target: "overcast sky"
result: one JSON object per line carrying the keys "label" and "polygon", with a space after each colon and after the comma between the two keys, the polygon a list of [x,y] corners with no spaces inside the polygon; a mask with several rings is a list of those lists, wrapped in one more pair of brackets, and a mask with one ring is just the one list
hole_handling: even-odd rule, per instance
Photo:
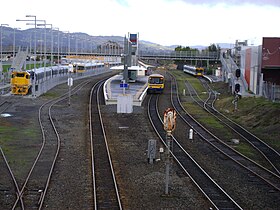
{"label": "overcast sky", "polygon": [[24,17],[27,15],[36,15],[38,20],[45,20],[62,31],[79,32],[84,32],[90,35],[108,35],[123,36],[129,33],[139,33],[139,39],[154,42],[163,45],[180,45],[184,46],[203,45],[209,45],[213,43],[234,43],[237,38],[239,41],[248,40],[249,44],[260,45],[263,37],[280,37],[280,29],[279,25],[280,15],[280,0],[81,0],[77,1],[65,0],[50,0],[46,1],[36,0],[16,0],[12,1],[1,1],[0,24],[9,24],[10,27],[18,27],[25,29],[31,27],[24,22],[17,22],[16,19],[33,19]]}

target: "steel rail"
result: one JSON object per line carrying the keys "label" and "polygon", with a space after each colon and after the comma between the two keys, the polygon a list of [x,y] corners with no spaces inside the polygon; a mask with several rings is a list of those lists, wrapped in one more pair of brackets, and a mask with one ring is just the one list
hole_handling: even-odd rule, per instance
{"label": "steel rail", "polygon": [[[223,154],[259,178],[264,181],[276,191],[280,191],[280,177],[276,174],[270,171],[264,167],[235,150],[229,146],[223,141],[217,137],[197,121],[193,116],[188,113],[181,103],[177,87],[177,82],[173,86],[175,94],[174,99],[172,96],[172,104],[175,109],[184,122],[188,125],[204,140],[212,146],[221,153]],[[175,76],[171,75],[175,81],[176,81]]]}
{"label": "steel rail", "polygon": [[[222,122],[228,127],[236,133],[242,138],[245,140],[257,150],[261,153],[261,154],[270,164],[273,168],[275,173],[276,172],[279,176],[280,174],[280,153],[273,148],[255,135],[242,126],[232,120],[217,110],[214,106],[214,102],[213,101],[210,107],[205,101],[204,103],[204,109]],[[194,88],[192,87],[194,90],[196,95],[198,96],[199,100],[203,101],[198,95]],[[212,90],[209,85],[208,85],[207,89],[211,90],[210,92],[211,94]]]}
{"label": "steel rail", "polygon": [[[173,151],[169,150],[174,159],[187,175],[209,201],[216,209],[242,209],[214,180],[206,173],[203,169],[179,143],[173,135],[172,137],[174,142],[173,147]],[[164,145],[168,150],[168,148],[164,140],[165,134],[163,130],[163,123],[159,113],[157,105],[158,97],[151,96],[148,103],[148,114],[150,122],[152,126]]]}
{"label": "steel rail", "polygon": [[[94,209],[118,209],[122,210],[122,205],[120,197],[116,179],[113,165],[110,153],[107,139],[103,121],[101,111],[99,95],[101,88],[105,81],[100,81],[94,85],[91,90],[88,109],[89,113],[89,126],[90,136],[91,154],[92,174],[92,178],[94,194]],[[95,117],[94,119],[93,114]]]}
{"label": "steel rail", "polygon": [[[64,94],[58,97],[48,101],[41,105],[39,109],[38,120],[40,126],[42,137],[42,139],[41,146],[33,163],[23,184],[19,193],[19,196],[15,202],[12,209],[14,210],[17,206],[19,200],[20,198],[21,200],[24,195],[23,191],[24,192],[32,174],[34,171],[35,166],[37,165],[40,158],[44,149],[46,144],[45,129],[42,123],[42,110],[47,104],[54,103],[49,107],[48,112],[49,117],[51,117],[51,113],[50,109],[54,104],[66,99],[68,96],[68,92]],[[43,204],[44,198],[46,194],[50,180],[59,151],[59,148],[57,148],[56,153],[51,166],[50,171],[47,177],[46,184],[43,191],[42,196],[40,196],[40,200],[38,202],[39,209],[41,209]],[[72,94],[74,94],[77,92],[84,86],[90,82],[90,80],[86,80],[78,85],[74,88],[72,90]],[[58,144],[60,140],[59,134],[56,129],[55,132],[58,139]],[[49,118],[52,125],[52,127],[55,126],[53,122],[52,118]],[[23,205],[22,210],[24,210],[25,209]]]}
{"label": "steel rail", "polygon": [[[0,115],[1,114],[8,109],[11,103],[6,100],[4,101],[0,104],[1,109],[0,111]],[[5,106],[6,103],[7,106]]]}
{"label": "steel rail", "polygon": [[24,205],[23,206],[23,202],[22,198],[19,198],[20,190],[18,184],[14,175],[8,162],[3,150],[2,149],[1,145],[0,147],[0,151],[6,166],[13,181],[13,183],[16,189],[16,192],[15,193],[17,197],[17,199],[20,199],[20,204],[21,206],[20,205],[21,209]]}

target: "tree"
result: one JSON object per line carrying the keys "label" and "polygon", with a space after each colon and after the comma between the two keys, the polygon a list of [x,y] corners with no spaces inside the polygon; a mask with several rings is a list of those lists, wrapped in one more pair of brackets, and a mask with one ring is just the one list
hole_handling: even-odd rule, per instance
{"label": "tree", "polygon": [[175,49],[175,51],[198,51],[198,49],[194,49],[189,47],[189,46],[184,47],[180,46],[177,46]]}
{"label": "tree", "polygon": [[212,44],[208,47],[208,51],[212,52],[216,52],[220,51],[220,46],[218,45]]}

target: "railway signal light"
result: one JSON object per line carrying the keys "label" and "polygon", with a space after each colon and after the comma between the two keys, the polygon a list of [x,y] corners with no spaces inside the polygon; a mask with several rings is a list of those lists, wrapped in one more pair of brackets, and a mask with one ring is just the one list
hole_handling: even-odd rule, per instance
{"label": "railway signal light", "polygon": [[236,93],[240,92],[240,84],[235,84],[235,91]]}
{"label": "railway signal light", "polygon": [[176,113],[175,109],[171,108],[169,108],[165,110],[164,115],[164,130],[168,132],[170,132],[174,131],[176,124]]}
{"label": "railway signal light", "polygon": [[236,70],[235,74],[236,72],[236,77],[239,78],[241,74],[241,70],[240,69],[236,69]]}

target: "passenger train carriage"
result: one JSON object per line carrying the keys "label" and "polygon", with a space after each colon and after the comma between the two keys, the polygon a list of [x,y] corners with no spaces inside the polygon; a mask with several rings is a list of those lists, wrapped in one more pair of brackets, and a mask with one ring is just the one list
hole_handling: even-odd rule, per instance
{"label": "passenger train carriage", "polygon": [[85,63],[74,63],[73,65],[73,69],[74,73],[82,73],[87,71],[92,70],[99,67],[104,67],[104,63],[98,63],[89,62]]}
{"label": "passenger train carriage", "polygon": [[26,95],[30,93],[31,93],[31,87],[33,83],[33,79],[35,79],[35,83],[37,83],[41,80],[47,80],[51,78],[52,77],[59,75],[66,75],[68,72],[68,66],[53,66],[49,67],[45,67],[37,68],[35,74],[35,78],[34,75],[34,70],[20,71],[15,71],[11,73],[11,82],[10,80],[11,86],[11,93],[15,95]]}
{"label": "passenger train carriage", "polygon": [[186,73],[188,73],[195,76],[202,76],[204,73],[204,69],[205,68],[192,66],[186,65],[183,66],[183,71]]}
{"label": "passenger train carriage", "polygon": [[[32,85],[41,83],[43,81],[51,79],[53,77],[67,75],[69,69],[69,65],[61,65],[57,66],[54,66],[37,68],[34,77],[34,70],[20,71],[15,71],[11,73],[11,93],[15,95],[26,95],[30,93],[31,93],[31,87]],[[73,65],[73,73],[82,73],[88,71],[93,71],[96,69],[104,67],[104,63],[88,62],[75,62],[71,65]],[[109,62],[108,65],[110,66],[119,64],[119,62]],[[33,80],[35,77],[35,81]]]}
{"label": "passenger train carriage", "polygon": [[147,92],[150,93],[162,93],[164,89],[164,76],[160,74],[151,74],[148,78],[148,87]]}

